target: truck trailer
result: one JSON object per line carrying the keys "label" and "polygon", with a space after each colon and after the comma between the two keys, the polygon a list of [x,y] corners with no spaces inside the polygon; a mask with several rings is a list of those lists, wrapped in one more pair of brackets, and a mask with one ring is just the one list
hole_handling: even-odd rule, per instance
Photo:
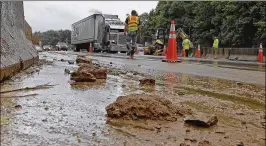
{"label": "truck trailer", "polygon": [[118,15],[100,14],[93,14],[73,24],[72,23],[71,40],[71,44],[75,46],[75,50],[79,52],[82,48],[83,49],[89,50],[90,44],[92,47],[93,52],[107,52],[111,53],[124,52],[128,51],[126,47],[126,37],[124,34],[124,24],[118,17]]}

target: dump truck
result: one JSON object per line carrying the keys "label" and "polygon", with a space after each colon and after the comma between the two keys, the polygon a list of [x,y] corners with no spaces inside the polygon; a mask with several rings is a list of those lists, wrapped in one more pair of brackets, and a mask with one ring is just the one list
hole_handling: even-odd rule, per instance
{"label": "dump truck", "polygon": [[126,53],[124,52],[128,51],[126,47],[126,37],[124,34],[124,22],[121,21],[118,17],[118,15],[102,14],[93,14],[73,24],[72,23],[71,40],[71,45],[75,45],[74,50],[79,51],[83,49],[89,50],[90,45],[92,48],[93,52],[105,52],[114,53],[121,52]]}

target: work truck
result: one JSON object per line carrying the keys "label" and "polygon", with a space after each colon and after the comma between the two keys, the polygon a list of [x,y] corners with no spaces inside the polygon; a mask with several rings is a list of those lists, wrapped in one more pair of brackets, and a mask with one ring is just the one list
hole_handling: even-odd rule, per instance
{"label": "work truck", "polygon": [[72,23],[71,40],[71,44],[75,46],[75,50],[79,52],[82,48],[83,49],[89,50],[90,45],[92,48],[93,52],[104,52],[115,53],[120,52],[124,53],[127,51],[126,44],[126,37],[124,34],[124,22],[123,22],[119,19],[118,15],[102,14],[93,14],[89,16],[73,24]]}

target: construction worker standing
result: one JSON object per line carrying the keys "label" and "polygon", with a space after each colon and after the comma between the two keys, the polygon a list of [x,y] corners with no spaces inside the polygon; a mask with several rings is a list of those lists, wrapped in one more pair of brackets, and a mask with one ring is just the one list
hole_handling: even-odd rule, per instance
{"label": "construction worker standing", "polygon": [[214,59],[216,59],[217,55],[218,48],[219,44],[219,41],[217,37],[214,37],[213,47],[212,45],[213,48],[212,51],[213,56],[214,55],[215,55]]}
{"label": "construction worker standing", "polygon": [[[126,23],[125,27],[124,32],[127,37],[126,38],[127,43],[128,55],[131,55],[131,59],[133,57],[136,47],[136,43],[137,35],[139,30],[140,22],[138,15],[137,17],[137,12],[134,10],[132,10],[131,13],[131,15],[126,18],[125,23]],[[132,40],[132,44],[131,46],[131,42]]]}
{"label": "construction worker standing", "polygon": [[183,49],[185,49],[186,55],[187,58],[189,54],[189,50],[191,46],[191,42],[190,41],[186,36],[182,43]]}

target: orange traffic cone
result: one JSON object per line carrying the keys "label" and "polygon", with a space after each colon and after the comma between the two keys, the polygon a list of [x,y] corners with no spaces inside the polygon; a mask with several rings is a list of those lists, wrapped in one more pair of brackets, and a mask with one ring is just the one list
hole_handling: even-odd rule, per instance
{"label": "orange traffic cone", "polygon": [[162,60],[164,62],[178,62],[177,54],[176,39],[175,27],[175,23],[173,19],[171,22],[170,32],[168,42],[168,46],[167,50],[166,59]]}
{"label": "orange traffic cone", "polygon": [[90,42],[89,48],[89,52],[92,53],[93,51],[92,50],[92,46]]}
{"label": "orange traffic cone", "polygon": [[186,54],[185,49],[182,49],[182,57],[186,57]]}
{"label": "orange traffic cone", "polygon": [[263,62],[264,60],[263,51],[262,47],[262,43],[260,43],[260,46],[258,56],[258,60],[257,58],[258,62]]}
{"label": "orange traffic cone", "polygon": [[196,58],[200,58],[201,54],[200,49],[200,45],[198,43],[198,46]]}

